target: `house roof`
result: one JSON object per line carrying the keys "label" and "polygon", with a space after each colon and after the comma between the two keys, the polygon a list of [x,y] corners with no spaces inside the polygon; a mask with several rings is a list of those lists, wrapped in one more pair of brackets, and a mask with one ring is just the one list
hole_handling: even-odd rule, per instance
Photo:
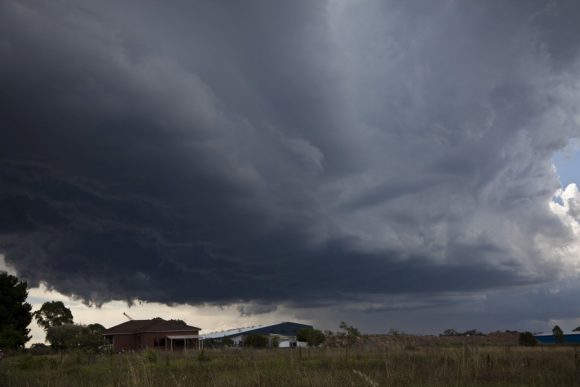
{"label": "house roof", "polygon": [[148,320],[133,320],[111,327],[103,332],[104,335],[127,334],[131,334],[147,332],[181,332],[195,330],[200,330],[200,328],[187,325],[185,322],[177,320],[166,320],[159,318]]}

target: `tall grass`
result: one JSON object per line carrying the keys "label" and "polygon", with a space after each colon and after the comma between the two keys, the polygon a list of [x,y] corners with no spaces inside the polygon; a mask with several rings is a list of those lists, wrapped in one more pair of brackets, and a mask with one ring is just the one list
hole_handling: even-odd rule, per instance
{"label": "tall grass", "polygon": [[149,352],[108,355],[101,355],[91,359],[82,353],[36,356],[22,355],[6,358],[0,362],[0,385],[5,386],[257,386],[551,386],[580,386],[580,357],[572,347],[544,347],[532,348],[501,346],[456,346],[452,347],[393,345],[382,348],[345,350],[325,348],[298,351],[286,349],[264,350],[234,349],[206,350],[201,357],[198,352],[181,353]]}

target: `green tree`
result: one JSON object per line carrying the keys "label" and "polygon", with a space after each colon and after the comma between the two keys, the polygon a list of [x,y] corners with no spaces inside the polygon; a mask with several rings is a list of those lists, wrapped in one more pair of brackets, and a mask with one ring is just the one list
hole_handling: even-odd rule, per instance
{"label": "green tree", "polygon": [[343,331],[339,333],[346,339],[347,346],[351,346],[357,342],[361,338],[361,334],[359,330],[353,326],[351,326],[342,321],[339,326],[339,328]]}
{"label": "green tree", "polygon": [[48,328],[46,340],[50,343],[52,348],[56,350],[62,350],[79,349],[87,351],[97,351],[99,347],[103,344],[103,340],[102,335],[90,327],[96,324],[92,324],[88,326],[75,324],[64,324]]}
{"label": "green tree", "polygon": [[258,334],[251,334],[247,336],[244,339],[243,345],[246,347],[257,348],[265,348],[269,345],[268,344],[269,341],[267,336]]}
{"label": "green tree", "polygon": [[563,344],[565,341],[564,333],[563,332],[561,328],[557,325],[556,324],[552,330],[553,335],[555,339],[555,342],[559,344]]}
{"label": "green tree", "polygon": [[0,347],[7,348],[22,348],[26,342],[30,339],[28,326],[32,320],[31,305],[25,301],[28,295],[26,282],[19,281],[18,278],[5,272],[0,272]]}
{"label": "green tree", "polygon": [[87,325],[87,327],[91,332],[95,334],[102,335],[103,333],[106,329],[105,327],[98,323],[95,323]]}
{"label": "green tree", "polygon": [[537,341],[533,334],[531,332],[527,331],[519,334],[519,345],[526,346],[535,346],[537,345]]}
{"label": "green tree", "polygon": [[322,331],[312,328],[302,328],[297,333],[297,340],[305,342],[311,347],[319,346],[325,341],[326,337]]}
{"label": "green tree", "polygon": [[36,310],[33,314],[39,326],[43,327],[47,333],[49,328],[60,326],[64,324],[73,324],[73,317],[71,311],[60,301],[52,301],[50,302],[45,302],[37,312]]}

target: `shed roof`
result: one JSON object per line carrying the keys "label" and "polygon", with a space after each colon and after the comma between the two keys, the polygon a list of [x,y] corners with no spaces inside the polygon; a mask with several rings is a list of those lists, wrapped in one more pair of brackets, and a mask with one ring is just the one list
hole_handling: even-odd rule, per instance
{"label": "shed roof", "polygon": [[181,332],[195,330],[200,330],[200,328],[187,325],[185,322],[177,320],[166,320],[159,318],[147,320],[133,320],[111,327],[103,332],[104,335],[127,334],[133,334],[145,332]]}
{"label": "shed roof", "polygon": [[[539,334],[534,334],[535,337],[545,337],[554,336],[554,334],[552,333],[537,333]],[[566,336],[580,336],[580,332],[576,332],[572,331],[573,332],[564,332],[562,333]]]}
{"label": "shed roof", "polygon": [[210,339],[221,338],[239,334],[244,334],[244,333],[259,329],[268,326],[266,325],[256,325],[254,326],[246,327],[230,329],[216,332],[213,332],[201,335],[205,339]]}
{"label": "shed roof", "polygon": [[214,332],[212,332],[201,335],[202,339],[218,339],[246,334],[247,333],[265,328],[271,327],[275,327],[280,325],[289,324],[300,325],[306,327],[312,327],[309,325],[291,322],[283,322],[279,323],[250,326],[248,327],[237,328]]}

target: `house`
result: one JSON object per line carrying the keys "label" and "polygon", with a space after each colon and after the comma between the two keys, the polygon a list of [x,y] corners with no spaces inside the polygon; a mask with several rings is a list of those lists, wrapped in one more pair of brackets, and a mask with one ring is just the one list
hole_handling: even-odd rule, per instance
{"label": "house", "polygon": [[244,338],[249,335],[254,334],[266,335],[271,337],[278,336],[281,343],[284,341],[286,346],[297,346],[296,336],[299,330],[306,328],[312,328],[312,326],[293,322],[284,322],[273,324],[252,326],[250,327],[238,328],[205,334],[201,335],[201,339],[215,341],[219,342],[228,339],[232,341],[235,346],[239,346],[243,345]]}
{"label": "house", "polygon": [[[552,333],[543,333],[534,335],[537,341],[541,344],[556,344],[556,339]],[[580,332],[571,332],[567,333],[564,333],[564,340],[563,344],[571,344],[576,345],[580,344]]]}
{"label": "house", "polygon": [[137,350],[146,349],[181,350],[194,349],[199,348],[200,344],[199,337],[200,328],[188,325],[184,322],[180,320],[166,320],[159,318],[155,318],[150,320],[132,320],[112,327],[103,332],[105,342],[115,351]]}

